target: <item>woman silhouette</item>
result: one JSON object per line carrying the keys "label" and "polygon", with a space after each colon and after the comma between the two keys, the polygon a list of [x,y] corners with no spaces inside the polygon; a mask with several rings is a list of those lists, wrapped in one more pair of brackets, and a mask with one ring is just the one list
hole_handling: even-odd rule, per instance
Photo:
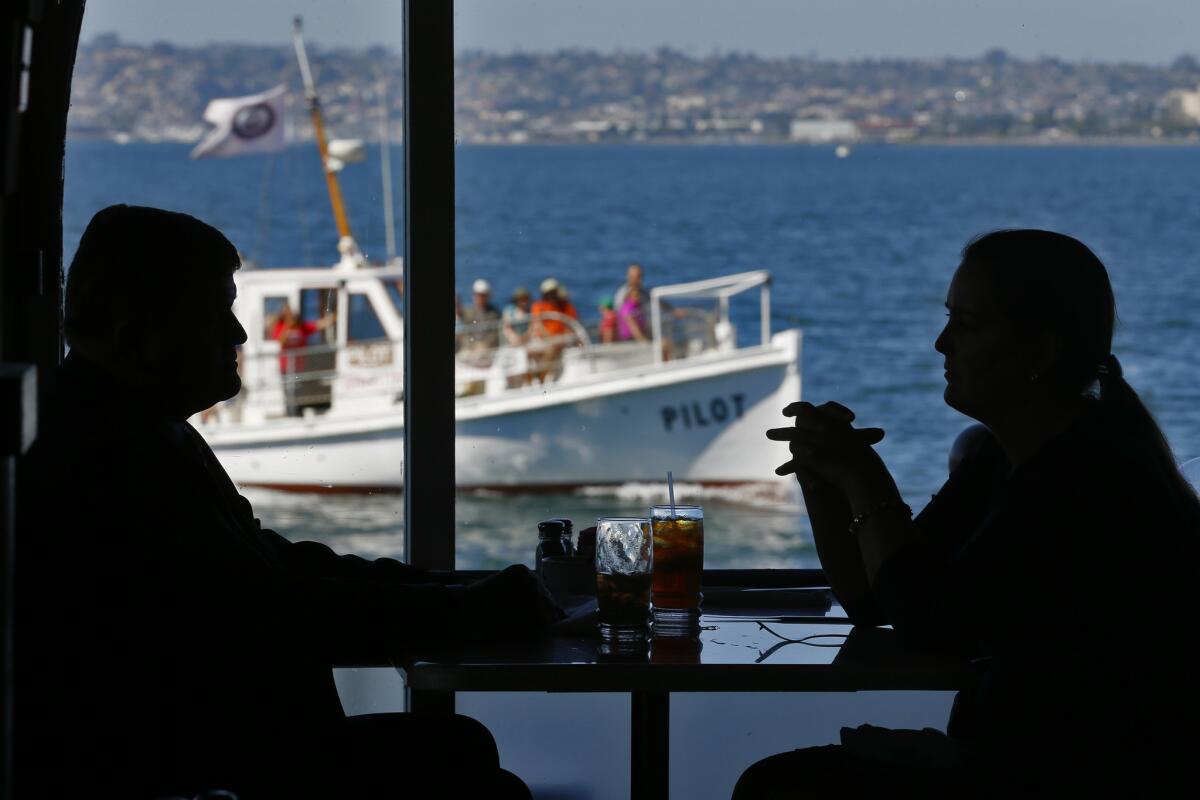
{"label": "woman silhouette", "polygon": [[[991,437],[972,435],[969,449],[940,491],[914,520],[872,444],[883,438],[881,429],[853,429],[854,413],[839,404],[794,403],[783,411],[796,425],[768,431],[768,438],[788,441],[793,458],[776,472],[795,474],[804,494],[817,549],[831,587],[856,624],[892,624],[902,637],[916,645],[956,650],[982,664],[978,686],[958,696],[946,733],[845,728],[841,745],[777,754],[743,773],[734,798],[789,796],[797,786],[831,774],[839,794],[852,796],[905,781],[964,793],[1037,789],[1062,778],[1109,793],[1143,790],[1195,748],[1195,734],[1185,729],[1198,704],[1187,654],[1194,644],[1200,557],[1200,506],[1161,432],[1110,352],[1116,307],[1105,267],[1085,245],[1069,236],[1041,230],[1003,230],[970,241],[948,289],[948,321],[934,345],[946,362],[946,404],[985,425]],[[954,767],[947,771],[897,771],[892,767]]]}

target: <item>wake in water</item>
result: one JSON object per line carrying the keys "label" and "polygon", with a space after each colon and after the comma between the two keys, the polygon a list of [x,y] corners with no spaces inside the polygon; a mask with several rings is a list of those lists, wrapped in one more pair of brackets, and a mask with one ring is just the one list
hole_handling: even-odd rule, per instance
{"label": "wake in water", "polygon": [[[538,494],[516,495],[485,492],[459,493],[455,510],[456,564],[463,569],[496,569],[517,562],[532,566],[537,540],[536,525],[539,520],[562,515],[573,520],[577,530],[594,524],[598,517],[614,515],[647,516],[651,505],[667,501],[666,485],[655,483],[584,487],[571,494]],[[707,487],[676,483],[676,501],[704,505],[706,518],[706,566],[710,568],[765,568],[812,567],[817,563],[799,493],[787,484],[769,483],[727,487]],[[292,540],[320,540],[339,553],[354,553],[370,558],[382,556],[404,559],[403,497],[393,494],[357,495],[314,495],[258,489],[243,489],[265,527],[272,528]]]}
{"label": "wake in water", "polygon": [[[705,501],[713,500],[733,505],[761,506],[784,513],[803,514],[803,500],[795,483],[774,481],[730,486],[709,486],[680,482],[675,483],[676,500],[681,503],[704,505]],[[665,483],[628,483],[615,485],[582,487],[575,492],[581,496],[594,498],[613,497],[622,502],[639,501],[648,506],[668,502],[668,489]]]}

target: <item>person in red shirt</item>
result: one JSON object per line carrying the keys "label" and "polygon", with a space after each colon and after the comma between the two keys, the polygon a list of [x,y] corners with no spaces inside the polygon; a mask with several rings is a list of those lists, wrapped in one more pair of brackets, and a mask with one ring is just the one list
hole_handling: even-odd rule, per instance
{"label": "person in red shirt", "polygon": [[298,396],[305,367],[303,350],[308,346],[308,336],[328,328],[335,322],[335,315],[331,312],[315,322],[302,320],[286,302],[271,325],[271,338],[280,342],[280,372],[284,387],[286,411],[288,416],[299,416],[301,412]]}
{"label": "person in red shirt", "polygon": [[617,338],[618,317],[613,307],[613,300],[611,296],[605,296],[601,299],[599,308],[600,316],[599,330],[601,342],[607,344],[615,342]]}

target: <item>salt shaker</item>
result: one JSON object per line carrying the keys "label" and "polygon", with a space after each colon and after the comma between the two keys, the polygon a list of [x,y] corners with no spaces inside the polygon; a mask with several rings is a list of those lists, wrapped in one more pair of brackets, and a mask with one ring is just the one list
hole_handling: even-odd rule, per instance
{"label": "salt shaker", "polygon": [[535,558],[535,572],[541,576],[543,559],[549,557],[571,557],[574,553],[574,548],[572,542],[573,525],[571,520],[563,518],[552,518],[538,523],[539,542],[537,546]]}

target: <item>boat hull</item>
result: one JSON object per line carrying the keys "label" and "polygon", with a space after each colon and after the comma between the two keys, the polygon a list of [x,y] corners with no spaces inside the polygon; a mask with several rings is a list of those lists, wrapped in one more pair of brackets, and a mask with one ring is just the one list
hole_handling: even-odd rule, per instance
{"label": "boat hull", "polygon": [[[455,463],[458,488],[524,491],[563,490],[579,486],[663,481],[669,469],[677,480],[713,486],[778,481],[772,470],[789,457],[786,445],[765,440],[764,430],[779,424],[781,407],[801,397],[800,331],[787,331],[773,336],[772,346],[697,363],[671,362],[621,376],[598,376],[597,380],[567,387],[509,392],[502,398],[469,398],[456,403]],[[398,410],[357,420],[333,420],[321,417],[280,421],[234,431],[200,427],[235,483],[305,491],[395,491],[403,487],[403,417]]]}

